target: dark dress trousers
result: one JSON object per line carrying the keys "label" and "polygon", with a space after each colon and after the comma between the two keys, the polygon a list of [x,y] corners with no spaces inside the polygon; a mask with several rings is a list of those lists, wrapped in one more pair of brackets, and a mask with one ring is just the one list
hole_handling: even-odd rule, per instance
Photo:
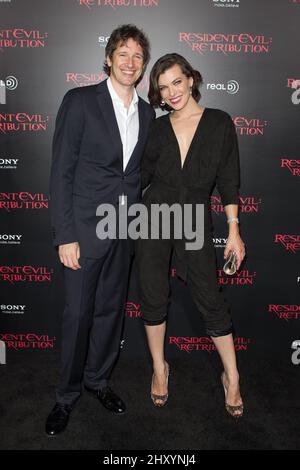
{"label": "dark dress trousers", "polygon": [[211,192],[216,184],[224,206],[239,203],[238,189],[239,185],[239,157],[236,131],[230,116],[225,112],[217,109],[205,108],[194,135],[182,168],[179,145],[170,120],[170,114],[162,116],[154,121],[151,126],[141,165],[142,179],[142,188],[150,185],[143,196],[143,202],[150,210],[151,204],[193,204],[204,204],[204,246],[198,250],[185,250],[185,240],[168,239],[141,239],[137,241],[137,261],[141,293],[141,303],[142,317],[146,324],[159,324],[166,320],[169,298],[169,268],[171,255],[174,249],[177,260],[177,275],[187,283],[195,303],[202,315],[205,322],[207,334],[213,337],[222,336],[232,332],[232,322],[228,307],[218,285],[216,271],[216,259],[212,231],[211,215],[209,209]]}
{"label": "dark dress trousers", "polygon": [[67,92],[58,112],[53,143],[53,156],[50,183],[51,218],[54,246],[75,242],[79,242],[81,268],[75,271],[64,267],[65,294],[65,306],[62,325],[62,361],[60,382],[56,392],[57,402],[71,405],[79,398],[83,381],[90,388],[97,390],[105,387],[118,355],[123,319],[123,310],[126,293],[132,250],[131,242],[127,240],[99,240],[96,234],[96,225],[100,218],[95,215],[98,204],[109,203],[118,208],[119,198],[123,193],[127,198],[128,205],[139,201],[141,188],[140,171],[140,162],[147,136],[149,126],[155,115],[150,105],[140,98],[138,102],[139,126],[138,142],[123,172],[123,148],[118,126],[106,81],[96,85],[73,89]]}

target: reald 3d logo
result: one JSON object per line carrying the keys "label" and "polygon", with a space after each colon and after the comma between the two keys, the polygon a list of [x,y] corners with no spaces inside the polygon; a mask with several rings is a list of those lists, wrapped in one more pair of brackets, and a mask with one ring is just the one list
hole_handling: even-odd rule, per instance
{"label": "reald 3d logo", "polygon": [[6,90],[14,90],[17,88],[18,84],[18,80],[16,77],[12,76],[9,76],[4,79],[5,80],[0,79],[0,104],[6,104]]}

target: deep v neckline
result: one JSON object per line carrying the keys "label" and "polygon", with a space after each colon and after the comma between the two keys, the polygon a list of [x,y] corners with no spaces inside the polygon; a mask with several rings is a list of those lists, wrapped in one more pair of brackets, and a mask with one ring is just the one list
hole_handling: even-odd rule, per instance
{"label": "deep v neckline", "polygon": [[177,147],[179,158],[180,169],[183,170],[188,159],[190,153],[192,149],[194,142],[195,141],[202,122],[205,114],[206,114],[207,107],[205,107],[197,125],[191,141],[186,154],[183,164],[182,163],[180,147],[179,142],[172,124],[170,116],[171,116],[171,113],[168,114],[168,120],[173,136],[175,139],[177,146]]}

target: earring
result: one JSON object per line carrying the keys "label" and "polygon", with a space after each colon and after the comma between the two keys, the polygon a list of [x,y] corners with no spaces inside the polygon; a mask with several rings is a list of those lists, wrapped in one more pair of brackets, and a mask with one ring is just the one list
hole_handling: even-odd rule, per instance
{"label": "earring", "polygon": [[160,105],[163,106],[165,105],[165,101],[163,100],[162,99]]}
{"label": "earring", "polygon": [[190,87],[189,94],[192,95],[192,87]]}

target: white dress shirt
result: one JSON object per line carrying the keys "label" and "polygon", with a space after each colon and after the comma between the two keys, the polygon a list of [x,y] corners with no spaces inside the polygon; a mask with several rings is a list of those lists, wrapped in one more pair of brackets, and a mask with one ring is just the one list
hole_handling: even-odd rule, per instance
{"label": "white dress shirt", "polygon": [[138,102],[139,98],[135,89],[133,91],[133,97],[129,109],[127,110],[122,100],[114,89],[110,78],[108,78],[107,83],[108,88],[112,101],[123,147],[123,170],[124,172],[138,140],[139,128]]}

